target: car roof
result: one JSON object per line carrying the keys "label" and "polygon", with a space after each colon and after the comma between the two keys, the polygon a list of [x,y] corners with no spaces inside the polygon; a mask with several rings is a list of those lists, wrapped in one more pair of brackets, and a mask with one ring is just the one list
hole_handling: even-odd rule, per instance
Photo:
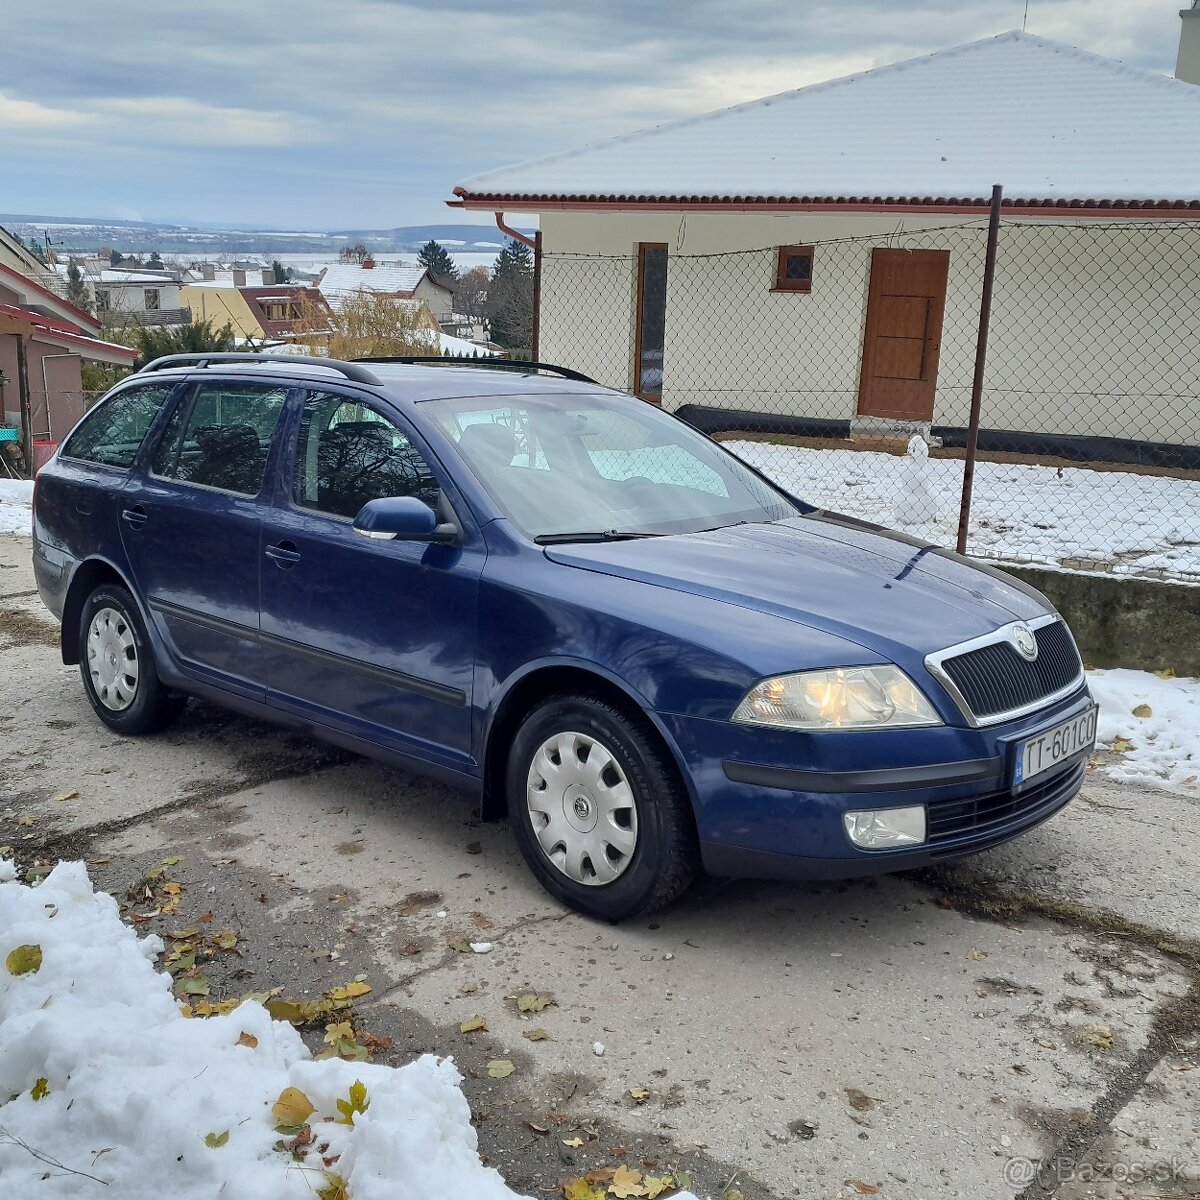
{"label": "car roof", "polygon": [[[360,365],[379,380],[378,389],[391,400],[416,404],[425,400],[486,396],[502,397],[535,394],[624,394],[596,383],[579,381],[536,372],[463,365],[428,365],[363,361]],[[214,361],[207,365],[183,364],[135,374],[129,379],[170,378],[198,379],[232,375],[249,379],[266,377],[341,383],[357,382],[360,386],[375,387],[364,381],[352,381],[338,368],[315,359],[310,364],[291,361],[273,361],[265,355],[262,360]]]}

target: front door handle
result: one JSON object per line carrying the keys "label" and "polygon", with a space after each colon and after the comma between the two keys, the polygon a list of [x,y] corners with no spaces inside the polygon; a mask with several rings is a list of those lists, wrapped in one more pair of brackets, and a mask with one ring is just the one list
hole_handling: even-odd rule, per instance
{"label": "front door handle", "polygon": [[267,546],[265,550],[266,556],[274,560],[281,569],[286,569],[300,561],[301,557],[294,543],[289,540],[284,540],[277,544]]}
{"label": "front door handle", "polygon": [[122,509],[121,516],[128,524],[135,528],[140,527],[146,523],[148,516],[144,508],[141,504],[136,504],[130,507]]}

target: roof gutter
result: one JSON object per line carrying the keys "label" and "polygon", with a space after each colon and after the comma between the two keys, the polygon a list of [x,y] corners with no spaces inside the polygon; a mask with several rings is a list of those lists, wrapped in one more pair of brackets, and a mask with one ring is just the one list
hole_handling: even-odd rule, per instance
{"label": "roof gutter", "polygon": [[[526,211],[605,211],[610,212],[679,211],[702,211],[732,213],[795,212],[843,212],[914,214],[978,217],[988,214],[989,202],[985,199],[925,197],[909,199],[893,197],[726,197],[562,196],[474,196],[456,188],[460,200],[448,203],[465,209],[494,210],[499,202]],[[1016,199],[1003,202],[1003,210],[1008,217],[1125,218],[1200,219],[1200,200],[1062,200]],[[500,228],[531,244],[502,223],[503,212],[495,213]]]}
{"label": "roof gutter", "polygon": [[505,223],[503,210],[493,212],[497,227],[511,238],[523,244],[532,250],[536,248],[535,240],[528,237]]}

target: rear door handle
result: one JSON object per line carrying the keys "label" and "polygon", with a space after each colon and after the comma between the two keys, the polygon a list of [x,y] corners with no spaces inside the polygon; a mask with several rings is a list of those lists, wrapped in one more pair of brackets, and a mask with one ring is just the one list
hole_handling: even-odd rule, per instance
{"label": "rear door handle", "polygon": [[285,569],[300,561],[301,556],[293,542],[285,540],[277,544],[266,546],[265,555],[275,561],[278,566]]}
{"label": "rear door handle", "polygon": [[136,504],[129,508],[122,509],[121,516],[127,523],[136,528],[144,525],[148,518],[146,511],[142,505]]}

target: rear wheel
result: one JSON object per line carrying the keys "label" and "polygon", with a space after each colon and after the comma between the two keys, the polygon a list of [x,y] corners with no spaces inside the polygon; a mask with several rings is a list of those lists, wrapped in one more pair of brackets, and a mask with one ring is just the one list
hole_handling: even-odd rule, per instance
{"label": "rear wheel", "polygon": [[508,806],[523,857],[546,890],[571,908],[602,919],[617,920],[652,911],[680,897],[698,872],[699,856],[690,800],[665,749],[653,730],[602,699],[572,694],[549,698],[532,711],[518,731],[509,758],[507,774]]}
{"label": "rear wheel", "polygon": [[107,726],[125,735],[139,735],[159,731],[178,717],[186,703],[186,696],[166,690],[158,676],[149,640],[132,596],[125,587],[107,582],[94,589],[82,608],[80,628],[80,670],[85,691],[96,714]]}

